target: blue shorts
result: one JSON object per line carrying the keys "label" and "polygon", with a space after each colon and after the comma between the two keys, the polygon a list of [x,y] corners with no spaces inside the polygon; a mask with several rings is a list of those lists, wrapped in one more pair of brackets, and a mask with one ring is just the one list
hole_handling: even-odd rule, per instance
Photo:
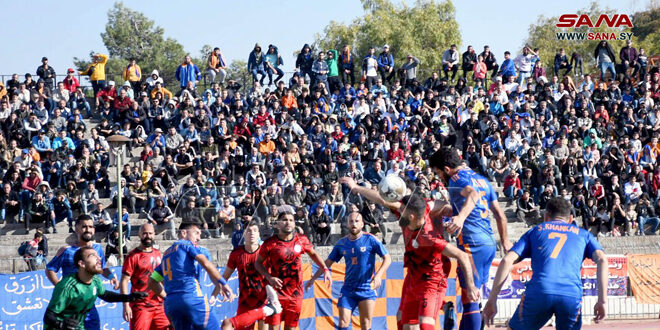
{"label": "blue shorts", "polygon": [[168,295],[165,300],[164,305],[165,312],[175,330],[194,329],[220,329],[220,324],[215,316],[212,312],[206,296],[201,297],[194,294],[177,294],[173,295]]}
{"label": "blue shorts", "polygon": [[353,312],[360,302],[366,300],[376,300],[377,296],[375,290],[362,290],[350,291],[344,292],[343,289],[339,296],[338,303],[338,307],[347,309]]}
{"label": "blue shorts", "polygon": [[[474,284],[477,288],[481,289],[483,285],[487,284],[489,279],[489,273],[492,262],[495,257],[497,249],[495,245],[483,245],[475,246],[467,244],[457,245],[461,250],[467,253],[473,268],[472,270],[474,279]],[[463,276],[463,271],[458,266],[457,274],[459,278],[461,288],[465,288],[466,281],[465,283]]]}
{"label": "blue shorts", "polygon": [[95,306],[88,312],[88,313],[85,319],[84,324],[85,329],[90,330],[100,330],[101,328],[100,322],[100,318],[97,310]]}
{"label": "blue shorts", "polygon": [[544,326],[553,315],[555,315],[556,329],[581,329],[581,302],[582,298],[549,294],[525,294],[521,299],[520,303],[515,313],[511,318],[508,325],[512,330],[533,329],[539,329]]}

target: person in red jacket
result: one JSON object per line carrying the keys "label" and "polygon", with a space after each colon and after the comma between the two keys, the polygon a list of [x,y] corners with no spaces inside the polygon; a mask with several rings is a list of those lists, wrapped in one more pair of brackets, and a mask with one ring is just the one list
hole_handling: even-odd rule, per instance
{"label": "person in red jacket", "polygon": [[273,118],[267,111],[266,105],[262,104],[259,109],[259,110],[258,114],[254,116],[253,123],[256,127],[256,125],[265,126],[266,121],[270,122],[271,125],[275,125],[275,122]]}
{"label": "person in red jacket", "polygon": [[121,89],[118,97],[114,100],[113,104],[113,108],[114,108],[118,115],[118,118],[126,118],[126,114],[129,109],[131,108],[133,101],[128,97],[125,89]]}
{"label": "person in red jacket", "polygon": [[75,70],[71,68],[70,67],[67,71],[67,77],[63,80],[64,88],[70,92],[71,93],[75,93],[76,89],[76,88],[80,86],[80,84],[78,80],[74,75],[75,74]]}
{"label": "person in red jacket", "polygon": [[107,86],[102,89],[97,93],[96,98],[96,107],[98,108],[101,102],[105,103],[106,102],[110,102],[110,103],[114,102],[115,98],[117,97],[117,93],[115,87],[115,83],[114,81],[110,81]]}
{"label": "person in red jacket", "polygon": [[41,182],[42,181],[38,174],[36,170],[32,169],[27,171],[29,172],[26,177],[23,181],[21,186],[22,190],[20,194],[21,207],[19,219],[20,217],[21,221],[24,217],[24,210],[28,208],[30,201],[32,198],[34,193]]}
{"label": "person in red jacket", "polygon": [[522,196],[522,188],[518,173],[512,170],[509,175],[507,175],[504,181],[504,192],[505,196],[511,199],[516,198]]}

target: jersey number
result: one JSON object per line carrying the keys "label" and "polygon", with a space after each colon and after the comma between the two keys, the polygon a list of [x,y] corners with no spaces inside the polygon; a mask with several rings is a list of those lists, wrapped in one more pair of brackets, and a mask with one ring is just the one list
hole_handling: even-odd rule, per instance
{"label": "jersey number", "polygon": [[172,281],[172,271],[169,258],[167,258],[163,263],[163,275],[168,277],[169,281]]}
{"label": "jersey number", "polygon": [[480,204],[483,209],[483,211],[480,211],[480,216],[485,219],[486,218],[488,217],[489,212],[488,205],[485,198],[486,194],[486,192],[484,191],[480,191],[479,194],[479,199],[478,203]]}
{"label": "jersey number", "polygon": [[558,238],[559,240],[555,246],[551,255],[550,258],[553,259],[557,258],[557,257],[564,245],[567,239],[567,235],[562,233],[551,232],[548,237],[549,239],[553,239]]}

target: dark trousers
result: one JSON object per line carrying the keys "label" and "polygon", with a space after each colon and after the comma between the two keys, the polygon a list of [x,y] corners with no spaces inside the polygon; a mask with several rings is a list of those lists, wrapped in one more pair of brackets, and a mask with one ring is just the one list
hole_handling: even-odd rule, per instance
{"label": "dark trousers", "polygon": [[332,77],[328,77],[328,81],[330,93],[333,93],[338,90],[342,90],[340,89],[343,88],[343,85],[339,77],[340,76],[330,76]]}
{"label": "dark trousers", "polygon": [[560,72],[558,72],[562,69],[566,69],[564,75],[566,75],[571,71],[572,67],[570,64],[565,64],[561,65],[561,64],[559,65],[555,65],[554,68],[555,75],[559,77],[560,76]]}
{"label": "dark trousers", "polygon": [[384,67],[380,67],[379,65],[378,69],[380,73],[382,79],[388,83],[390,83],[391,79],[393,78],[395,74],[395,70],[392,70],[392,72],[388,72],[388,70]]}
{"label": "dark trousers", "polygon": [[491,79],[496,76],[499,68],[499,65],[496,63],[490,63],[492,64],[486,63],[487,70],[492,71],[490,79]]}
{"label": "dark trousers", "polygon": [[449,79],[449,73],[451,70],[452,74],[451,80],[454,80],[459,68],[458,65],[454,65],[450,68],[447,64],[443,64],[443,71],[445,75],[445,78]]}
{"label": "dark trousers", "polygon": [[342,79],[343,84],[347,84],[350,80],[351,87],[355,85],[355,79],[354,70],[350,69],[348,73],[347,74],[346,69],[341,69],[341,73]]}

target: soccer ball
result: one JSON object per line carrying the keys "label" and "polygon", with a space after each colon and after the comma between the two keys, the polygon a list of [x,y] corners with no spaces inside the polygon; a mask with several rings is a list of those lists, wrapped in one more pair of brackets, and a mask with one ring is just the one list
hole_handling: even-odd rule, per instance
{"label": "soccer ball", "polygon": [[403,198],[406,193],[407,188],[406,184],[402,178],[397,175],[392,174],[385,177],[378,185],[378,191],[380,195],[383,199],[388,202],[398,202]]}

